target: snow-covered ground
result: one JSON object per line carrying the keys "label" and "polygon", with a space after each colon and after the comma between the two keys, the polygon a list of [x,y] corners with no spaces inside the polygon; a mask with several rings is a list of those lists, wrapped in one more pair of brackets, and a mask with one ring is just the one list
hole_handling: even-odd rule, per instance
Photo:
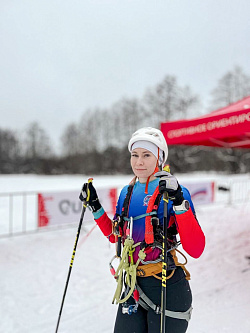
{"label": "snow-covered ground", "polygon": [[[250,333],[250,258],[250,221],[250,201],[230,205],[223,203],[196,207],[198,219],[205,233],[207,242],[205,251],[199,259],[189,258],[188,268],[191,273],[191,285],[193,293],[193,313],[188,332],[199,333],[214,333],[227,332]],[[56,325],[76,235],[77,227],[70,228],[0,239],[0,312],[1,316],[0,333],[46,333],[55,332]],[[91,230],[94,224],[83,227],[78,245],[58,332],[73,333],[112,333],[117,307],[111,303],[116,284],[109,271],[108,262],[114,254],[114,246],[109,244],[96,227],[87,238],[87,231]],[[0,192],[16,191],[67,190],[78,189],[87,178],[79,176],[15,176],[0,176]],[[94,181],[98,186],[115,185],[121,186],[130,180],[131,176],[104,177],[97,176]],[[178,179],[193,178],[219,179],[225,183],[230,179],[241,179],[242,176],[200,175],[180,175]],[[249,179],[249,175],[245,175],[243,179]]]}

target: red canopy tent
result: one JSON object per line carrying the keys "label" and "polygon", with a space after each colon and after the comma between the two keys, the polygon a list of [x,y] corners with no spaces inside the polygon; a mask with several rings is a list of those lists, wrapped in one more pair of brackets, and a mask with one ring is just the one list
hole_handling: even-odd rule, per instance
{"label": "red canopy tent", "polygon": [[226,107],[222,108],[204,116],[187,120],[183,120],[161,123],[161,129],[167,141],[168,145],[200,145],[217,147],[236,148],[250,148],[250,96],[241,100]]}

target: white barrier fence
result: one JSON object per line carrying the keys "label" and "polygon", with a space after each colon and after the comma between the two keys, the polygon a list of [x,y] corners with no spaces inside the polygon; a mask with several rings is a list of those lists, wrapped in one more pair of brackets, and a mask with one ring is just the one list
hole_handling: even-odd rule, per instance
{"label": "white barrier fence", "polygon": [[[76,225],[79,221],[82,204],[78,198],[79,194],[77,191],[71,192],[47,192],[43,193],[31,192],[26,192],[4,193],[0,194],[0,237],[4,237],[31,232],[35,232],[72,225]],[[210,203],[221,203],[230,204],[240,202],[250,202],[250,180],[243,181],[235,181],[221,184],[213,182],[196,182],[184,184],[190,191],[195,206]],[[114,214],[118,189],[105,188],[107,189],[98,189],[98,193],[100,200],[111,218]],[[93,223],[92,213],[86,210],[85,223]]]}
{"label": "white barrier fence", "polygon": [[14,234],[18,234],[27,232],[36,231],[38,227],[37,222],[37,211],[38,207],[37,202],[37,192],[15,192],[11,193],[0,193],[0,236],[10,236]]}

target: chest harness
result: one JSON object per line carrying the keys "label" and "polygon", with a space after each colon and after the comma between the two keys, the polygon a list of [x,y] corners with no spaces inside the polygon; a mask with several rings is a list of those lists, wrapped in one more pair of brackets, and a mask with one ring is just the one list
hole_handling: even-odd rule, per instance
{"label": "chest harness", "polygon": [[[162,250],[162,241],[163,237],[162,230],[157,213],[162,196],[158,186],[151,197],[149,201],[146,213],[135,217],[128,217],[129,213],[129,207],[135,182],[133,182],[128,188],[124,201],[121,215],[116,217],[113,223],[113,233],[117,239],[116,244],[116,254],[111,260],[109,264],[111,273],[114,277],[117,283],[117,287],[113,299],[112,303],[122,303],[122,312],[125,314],[131,314],[137,312],[138,304],[147,310],[151,308],[158,314],[162,313],[159,305],[155,305],[144,293],[137,283],[137,277],[144,277],[153,276],[161,281],[161,277],[158,274],[162,272],[162,260],[161,255],[155,261],[145,261],[146,256],[156,248]],[[171,217],[168,232],[167,265],[169,273],[167,279],[171,278],[175,272],[176,266],[181,266],[186,274],[186,279],[190,281],[190,275],[185,267],[187,259],[184,254],[176,248],[181,244],[175,240],[177,232],[173,217]],[[135,243],[132,237],[133,227],[133,222],[145,217],[145,239],[141,242]],[[165,310],[165,315],[170,317],[189,321],[191,315],[192,307],[187,312],[178,312]],[[134,262],[133,254],[137,246],[141,246],[138,255],[138,260]],[[184,257],[185,263],[179,263],[177,258],[176,251]],[[112,264],[113,260],[119,258],[120,262],[116,271]],[[127,302],[131,295],[135,301],[135,305],[129,305]],[[121,297],[123,289],[123,282],[125,285],[125,291]],[[121,252],[121,245],[123,245],[123,249]]]}

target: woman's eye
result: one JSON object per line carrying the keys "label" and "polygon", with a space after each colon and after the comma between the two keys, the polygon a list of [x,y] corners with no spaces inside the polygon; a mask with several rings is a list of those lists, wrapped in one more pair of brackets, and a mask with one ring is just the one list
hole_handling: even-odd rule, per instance
{"label": "woman's eye", "polygon": [[152,155],[148,154],[145,154],[144,157],[150,157]]}

